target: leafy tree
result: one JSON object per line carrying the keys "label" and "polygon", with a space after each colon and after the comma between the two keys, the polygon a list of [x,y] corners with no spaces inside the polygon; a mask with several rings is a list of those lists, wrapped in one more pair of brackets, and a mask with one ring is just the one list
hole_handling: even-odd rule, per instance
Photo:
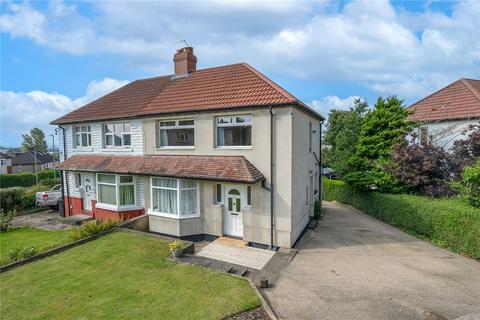
{"label": "leafy tree", "polygon": [[437,196],[446,196],[454,194],[448,184],[450,173],[449,155],[443,149],[432,144],[421,145],[407,142],[405,139],[395,147],[391,157],[391,164],[386,168],[397,180],[404,184],[409,191],[436,197]]}
{"label": "leafy tree", "polygon": [[22,135],[23,139],[22,146],[21,146],[23,151],[30,151],[35,149],[37,151],[42,151],[47,152],[48,150],[44,132],[40,129],[38,128],[34,128],[30,130],[30,134],[26,134]]}
{"label": "leafy tree", "polygon": [[323,161],[324,165],[333,168],[338,174],[343,175],[348,172],[348,168],[347,161],[355,152],[363,117],[368,109],[368,104],[360,99],[357,99],[349,110],[340,110],[332,109],[329,114],[327,129],[323,143],[329,147],[323,152]]}
{"label": "leafy tree", "polygon": [[403,101],[394,96],[390,96],[385,99],[380,97],[375,104],[373,109],[366,114],[362,123],[359,137],[355,153],[348,161],[351,171],[343,178],[352,185],[361,189],[376,189],[389,192],[398,191],[400,184],[393,176],[393,175],[385,170],[388,165],[391,153],[396,145],[401,142],[404,136],[412,130],[414,124],[406,120],[408,112],[404,107]]}

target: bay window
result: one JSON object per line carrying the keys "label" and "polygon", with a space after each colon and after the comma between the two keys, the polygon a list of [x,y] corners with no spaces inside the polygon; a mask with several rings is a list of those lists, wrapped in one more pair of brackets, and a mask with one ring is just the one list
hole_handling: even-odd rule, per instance
{"label": "bay window", "polygon": [[222,116],[216,118],[217,134],[217,147],[240,146],[251,146],[251,128],[252,124],[251,115],[234,115],[230,116]]}
{"label": "bay window", "polygon": [[84,126],[78,126],[74,127],[74,146],[77,147],[87,147],[91,146],[91,127],[88,125]]}
{"label": "bay window", "polygon": [[103,128],[104,134],[104,145],[107,147],[114,147],[131,146],[131,124],[127,122],[125,123],[114,123],[104,124]]}
{"label": "bay window", "polygon": [[198,182],[191,180],[164,178],[157,178],[151,177],[151,197],[152,201],[151,208],[154,213],[175,217],[180,217],[199,216],[198,208],[197,183]]}
{"label": "bay window", "polygon": [[194,120],[182,120],[159,121],[159,140],[158,147],[185,147],[194,146]]}
{"label": "bay window", "polygon": [[135,188],[133,176],[126,175],[104,174],[97,174],[97,190],[98,196],[97,201],[99,204],[103,204],[118,207],[118,208],[131,206],[135,206]]}

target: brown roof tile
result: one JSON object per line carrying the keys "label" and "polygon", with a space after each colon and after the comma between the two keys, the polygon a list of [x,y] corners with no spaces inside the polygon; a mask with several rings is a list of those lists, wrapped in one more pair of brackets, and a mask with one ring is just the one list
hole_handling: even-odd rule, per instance
{"label": "brown roof tile", "polygon": [[170,76],[166,76],[155,78],[135,81],[52,122],[56,124],[130,117],[176,113],[230,109],[285,104],[293,104],[317,117],[322,118],[319,114],[252,67],[245,63],[230,65],[198,70],[183,78],[174,79]]}
{"label": "brown roof tile", "polygon": [[459,119],[480,118],[480,80],[466,79],[460,79],[408,107],[415,113],[409,116],[409,120],[418,121],[435,121]]}
{"label": "brown roof tile", "polygon": [[96,172],[149,175],[167,177],[185,178],[220,181],[226,181],[248,183],[254,183],[265,179],[262,173],[245,158],[242,156],[202,156],[168,155],[130,156],[84,155],[74,155],[63,162],[57,167],[61,170]]}

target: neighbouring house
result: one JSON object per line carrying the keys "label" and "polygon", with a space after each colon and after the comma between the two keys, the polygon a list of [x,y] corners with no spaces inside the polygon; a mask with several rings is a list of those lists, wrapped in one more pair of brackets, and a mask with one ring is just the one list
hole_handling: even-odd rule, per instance
{"label": "neighbouring house", "polygon": [[414,113],[408,117],[409,120],[418,121],[421,125],[415,130],[417,143],[425,143],[430,142],[443,148],[448,151],[456,140],[467,138],[463,132],[472,124],[480,124],[480,80],[468,79],[462,78],[415,103],[407,108]]}
{"label": "neighbouring house", "polygon": [[59,126],[65,145],[60,148],[62,162],[58,167],[64,173],[65,215],[87,214],[100,219],[116,218],[125,219],[144,214],[148,215],[150,231],[184,238],[199,239],[206,236],[232,236],[257,244],[272,246],[291,247],[303,232],[314,212],[314,201],[319,198],[320,136],[323,117],[245,62],[241,63],[197,70],[193,47],[178,49],[174,57],[174,74],[135,81],[52,122]]}
{"label": "neighbouring house", "polygon": [[54,160],[53,156],[46,152],[40,152],[29,151],[21,153],[16,153],[12,160],[12,173],[23,173],[21,172],[35,173],[47,169],[54,167]]}
{"label": "neighbouring house", "polygon": [[1,152],[0,153],[0,174],[10,174],[13,172],[12,169],[12,157],[5,153]]}

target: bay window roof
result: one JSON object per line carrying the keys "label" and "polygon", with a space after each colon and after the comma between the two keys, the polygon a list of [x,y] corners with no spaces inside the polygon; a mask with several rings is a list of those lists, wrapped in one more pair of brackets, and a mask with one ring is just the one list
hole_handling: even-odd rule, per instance
{"label": "bay window roof", "polygon": [[57,167],[61,170],[75,171],[143,175],[180,178],[247,183],[252,184],[265,179],[262,173],[243,156],[223,156],[169,155],[129,156],[105,155],[74,155],[63,162]]}

